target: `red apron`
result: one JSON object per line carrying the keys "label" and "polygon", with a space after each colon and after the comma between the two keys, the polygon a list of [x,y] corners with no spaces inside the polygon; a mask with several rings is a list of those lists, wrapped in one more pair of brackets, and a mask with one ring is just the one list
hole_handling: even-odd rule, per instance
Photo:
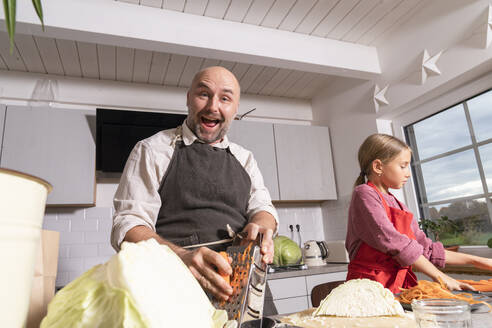
{"label": "red apron", "polygon": [[[389,255],[375,249],[364,242],[362,242],[354,259],[350,261],[348,268],[347,280],[362,278],[366,278],[380,282],[394,293],[400,293],[400,287],[409,288],[417,284],[417,279],[410,266],[403,267]],[[400,209],[389,207],[380,191],[370,182],[367,184],[377,191],[381,198],[389,219],[395,227],[397,231],[407,236],[412,239],[416,239],[411,227],[411,223],[413,219],[413,214]],[[399,208],[403,208],[398,200]]]}

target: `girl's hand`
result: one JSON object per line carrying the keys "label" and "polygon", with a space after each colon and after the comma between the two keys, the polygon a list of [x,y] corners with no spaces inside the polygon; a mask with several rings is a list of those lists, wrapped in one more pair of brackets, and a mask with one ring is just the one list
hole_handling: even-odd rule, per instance
{"label": "girl's hand", "polygon": [[440,277],[443,282],[450,291],[456,290],[458,291],[462,290],[466,290],[475,291],[474,287],[466,283],[462,282],[460,282],[454,279],[447,275],[445,275],[440,276]]}

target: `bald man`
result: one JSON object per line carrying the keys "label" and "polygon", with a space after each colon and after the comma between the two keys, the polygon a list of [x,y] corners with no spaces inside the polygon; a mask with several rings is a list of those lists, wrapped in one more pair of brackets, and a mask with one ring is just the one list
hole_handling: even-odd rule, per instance
{"label": "bald man", "polygon": [[226,135],[232,121],[237,113],[240,97],[239,83],[233,74],[223,67],[209,67],[196,74],[187,93],[188,116],[183,124],[175,129],[165,130],[137,143],[128,158],[114,200],[115,211],[111,239],[112,246],[118,251],[123,241],[136,242],[152,238],[168,246],[184,261],[203,288],[218,299],[227,300],[232,293],[232,289],[219,274],[232,274],[230,264],[217,253],[228,246],[227,224],[236,232],[246,231],[250,240],[255,240],[259,232],[264,236],[261,248],[264,263],[271,263],[273,258],[273,245],[272,236],[278,226],[278,218],[252,153],[229,141]]}

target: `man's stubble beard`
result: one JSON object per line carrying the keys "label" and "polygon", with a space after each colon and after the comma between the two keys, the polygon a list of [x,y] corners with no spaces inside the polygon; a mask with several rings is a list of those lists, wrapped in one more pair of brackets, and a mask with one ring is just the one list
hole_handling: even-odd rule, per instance
{"label": "man's stubble beard", "polygon": [[[205,137],[201,130],[201,124],[194,119],[192,119],[192,121],[188,126],[193,132],[198,139],[203,142],[209,144],[213,143],[224,138],[228,131],[229,130],[230,122],[228,123],[224,121],[218,124],[223,124],[223,125],[217,132],[217,133],[210,138]],[[188,124],[188,119],[187,122]]]}

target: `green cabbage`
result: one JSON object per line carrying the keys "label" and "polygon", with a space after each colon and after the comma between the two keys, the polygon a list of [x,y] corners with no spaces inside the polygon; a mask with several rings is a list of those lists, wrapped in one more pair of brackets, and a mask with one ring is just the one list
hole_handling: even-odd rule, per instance
{"label": "green cabbage", "polygon": [[221,328],[227,320],[227,313],[223,310],[216,310],[190,271],[177,255],[168,247],[157,243],[154,239],[137,243],[123,243],[121,251],[104,264],[97,265],[59,291],[48,306],[48,312],[41,324],[41,328],[72,327],[76,328],[89,327],[191,327]]}
{"label": "green cabbage", "polygon": [[274,238],[274,255],[273,264],[276,266],[281,266],[299,264],[302,258],[302,253],[300,247],[293,241],[287,237],[280,235]]}

